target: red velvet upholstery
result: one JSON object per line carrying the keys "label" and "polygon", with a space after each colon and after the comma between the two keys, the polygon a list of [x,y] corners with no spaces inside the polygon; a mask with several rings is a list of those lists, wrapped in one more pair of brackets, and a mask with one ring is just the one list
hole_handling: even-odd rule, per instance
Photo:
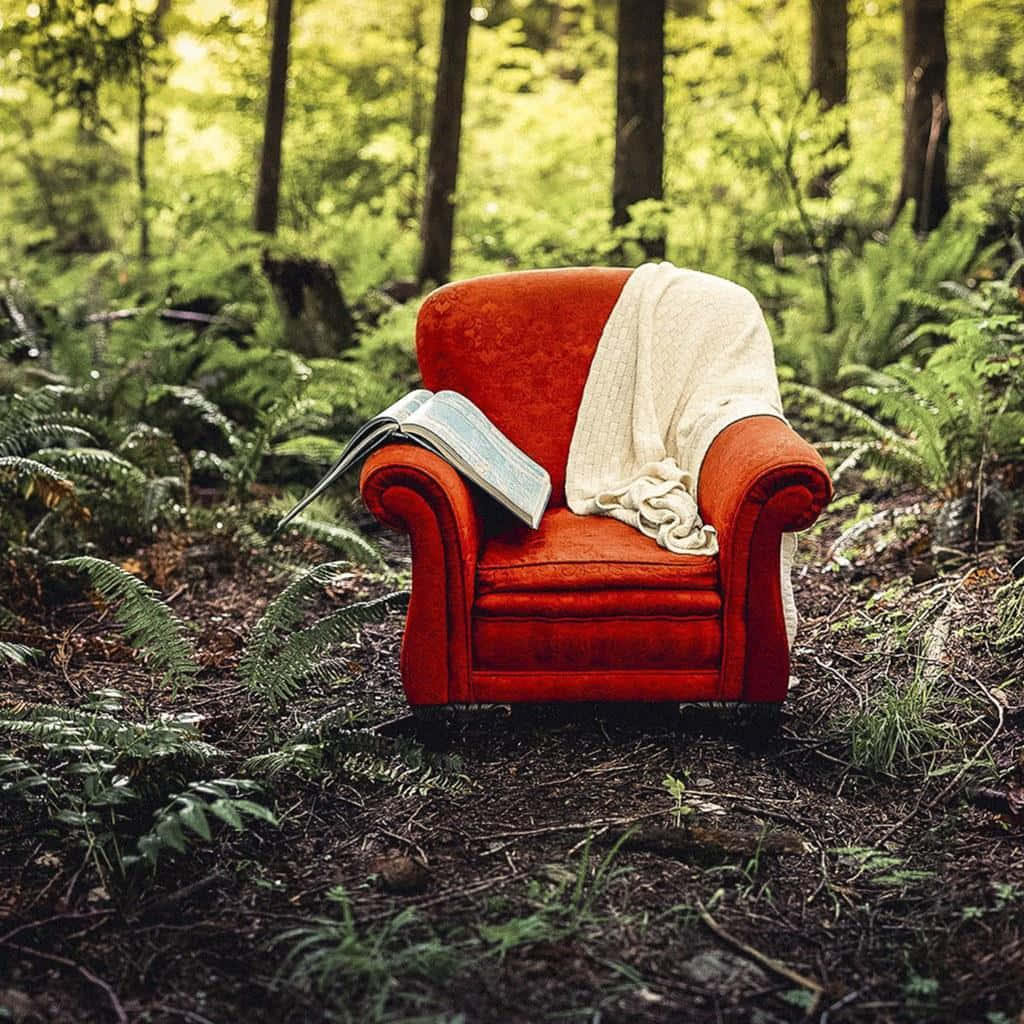
{"label": "red velvet upholstery", "polygon": [[710,449],[700,472],[700,513],[719,530],[720,552],[716,558],[672,555],[626,525],[601,517],[577,517],[565,508],[565,467],[578,406],[601,330],[630,270],[589,268],[501,274],[445,286],[427,297],[417,327],[418,358],[426,387],[458,390],[475,401],[516,444],[547,468],[552,478],[552,501],[538,531],[531,531],[499,512],[442,460],[412,445],[388,445],[366,460],[360,485],[367,505],[381,521],[412,534],[413,587],[402,650],[402,678],[410,704],[542,700],[737,700],[779,702],[785,698],[789,664],[780,593],[779,548],[782,533],[809,527],[831,496],[830,480],[820,457],[785,424],[772,417],[750,417],[723,430]]}

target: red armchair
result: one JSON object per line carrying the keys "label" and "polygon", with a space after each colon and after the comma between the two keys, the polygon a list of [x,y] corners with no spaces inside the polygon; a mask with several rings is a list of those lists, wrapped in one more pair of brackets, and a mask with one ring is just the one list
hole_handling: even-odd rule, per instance
{"label": "red armchair", "polygon": [[601,329],[631,271],[593,268],[506,273],[447,285],[428,296],[419,315],[416,350],[425,387],[460,391],[474,401],[511,440],[547,469],[552,479],[552,500],[538,530],[530,531],[485,499],[444,461],[415,445],[387,445],[365,461],[361,492],[370,511],[386,524],[411,533],[414,580],[402,646],[401,673],[409,704],[587,700],[666,701],[720,700],[780,703],[786,694],[790,664],[780,594],[780,534],[810,527],[831,495],[830,479],[818,454],[781,421],[764,415],[741,420],[719,433],[700,468],[700,514],[720,533],[717,557],[673,555],[627,525],[605,517],[577,516],[565,507],[565,468],[577,411]]}

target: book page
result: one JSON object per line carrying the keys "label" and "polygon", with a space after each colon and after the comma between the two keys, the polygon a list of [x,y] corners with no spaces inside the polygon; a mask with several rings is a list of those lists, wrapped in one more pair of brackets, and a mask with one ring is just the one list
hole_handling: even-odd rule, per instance
{"label": "book page", "polygon": [[391,419],[401,424],[407,420],[432,397],[433,393],[429,390],[421,388],[413,391],[403,396],[376,416],[373,420],[386,419]]}
{"label": "book page", "polygon": [[436,393],[431,401],[417,409],[403,424],[412,433],[434,438],[441,448],[447,448],[466,464],[467,474],[497,498],[505,498],[532,522],[538,521],[550,493],[550,481],[547,471],[519,449],[470,401],[460,394],[450,391],[441,391]]}

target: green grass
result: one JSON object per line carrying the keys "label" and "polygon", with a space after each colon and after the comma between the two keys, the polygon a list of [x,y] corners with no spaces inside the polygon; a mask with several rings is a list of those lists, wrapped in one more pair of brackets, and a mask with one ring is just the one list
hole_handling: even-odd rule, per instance
{"label": "green grass", "polygon": [[927,775],[942,752],[960,743],[960,731],[956,724],[943,718],[951,699],[940,693],[937,679],[926,673],[923,662],[919,662],[912,679],[884,676],[879,688],[870,694],[867,706],[851,717],[848,724],[851,760],[857,768],[874,775]]}

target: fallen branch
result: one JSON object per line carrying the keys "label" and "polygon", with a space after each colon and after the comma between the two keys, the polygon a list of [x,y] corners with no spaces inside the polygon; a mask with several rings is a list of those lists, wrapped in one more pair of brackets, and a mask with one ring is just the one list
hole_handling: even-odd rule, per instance
{"label": "fallen branch", "polygon": [[761,829],[745,831],[692,824],[676,828],[653,827],[643,828],[617,835],[605,834],[594,839],[605,844],[618,843],[621,849],[648,852],[658,856],[716,864],[726,859],[748,858],[761,854],[803,854],[803,840],[793,832],[783,831],[767,834]]}
{"label": "fallen branch", "polygon": [[597,819],[593,821],[572,823],[539,827],[534,829],[518,830],[478,835],[465,836],[468,840],[476,842],[512,838],[522,838],[568,831],[593,830],[603,829],[612,826],[628,826],[653,817],[660,817],[671,813],[672,807],[668,807],[636,816],[621,818]]}
{"label": "fallen branch", "polygon": [[119,1024],[128,1024],[128,1017],[120,1001],[111,986],[105,981],[83,965],[64,957],[44,952],[12,943],[9,948],[28,955],[74,969],[92,984],[102,989],[107,996]]}
{"label": "fallen branch", "polygon": [[96,910],[79,913],[72,913],[60,914],[21,925],[0,936],[0,947],[19,934],[54,923],[67,920],[78,920],[108,915],[113,912],[109,910]]}
{"label": "fallen branch", "polygon": [[[220,314],[209,314],[185,310],[163,308],[156,311],[157,315],[162,319],[179,322],[194,323],[207,325],[222,324],[240,330],[246,326]],[[131,319],[152,312],[144,306],[89,314],[84,319],[85,324],[109,323]]]}
{"label": "fallen branch", "polygon": [[720,939],[747,957],[773,973],[790,981],[813,993],[813,1001],[807,1009],[807,1016],[811,1016],[815,1011],[825,989],[819,982],[796,971],[779,961],[748,945],[724,930],[714,919],[702,904],[698,902],[698,913],[704,924]]}

